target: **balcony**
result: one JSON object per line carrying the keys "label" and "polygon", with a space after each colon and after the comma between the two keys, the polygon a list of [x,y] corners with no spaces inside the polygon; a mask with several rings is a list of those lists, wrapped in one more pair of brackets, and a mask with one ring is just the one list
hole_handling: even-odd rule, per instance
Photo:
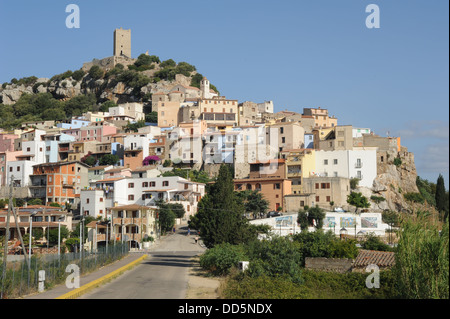
{"label": "balcony", "polygon": [[124,150],[125,151],[142,151],[143,149],[143,147],[142,146],[138,146],[134,147],[128,146],[129,147],[125,147]]}
{"label": "balcony", "polygon": [[363,167],[363,163],[362,162],[359,162],[355,163],[355,168],[357,168],[358,169]]}

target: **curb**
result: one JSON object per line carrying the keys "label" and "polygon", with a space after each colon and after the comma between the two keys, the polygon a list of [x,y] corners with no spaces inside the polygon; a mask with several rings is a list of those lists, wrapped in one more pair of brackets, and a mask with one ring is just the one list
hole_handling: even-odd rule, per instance
{"label": "curb", "polygon": [[132,262],[110,273],[83,286],[72,291],[55,298],[56,299],[75,299],[86,293],[90,290],[120,275],[127,270],[130,269],[147,258],[147,255],[143,255],[143,256]]}

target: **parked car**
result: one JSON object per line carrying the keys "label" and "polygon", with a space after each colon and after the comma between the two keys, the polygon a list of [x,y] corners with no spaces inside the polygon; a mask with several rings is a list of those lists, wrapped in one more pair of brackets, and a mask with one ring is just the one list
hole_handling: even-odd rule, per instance
{"label": "parked car", "polygon": [[271,211],[267,213],[267,218],[275,217],[278,216],[282,216],[282,213],[275,211]]}

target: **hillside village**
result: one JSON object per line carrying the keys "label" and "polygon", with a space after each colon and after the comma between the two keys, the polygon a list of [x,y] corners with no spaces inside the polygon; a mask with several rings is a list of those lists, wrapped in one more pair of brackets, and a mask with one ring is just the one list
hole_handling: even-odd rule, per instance
{"label": "hillside village", "polygon": [[[199,78],[195,70],[169,75],[164,79],[155,77],[164,75],[164,63],[154,58],[150,67],[144,68],[131,57],[131,30],[115,29],[113,56],[84,63],[82,78],[36,79],[33,85],[10,83],[0,89],[1,103],[5,106],[14,105],[25,94],[49,93],[65,101],[80,95],[94,92],[110,108],[84,112],[69,119],[48,119],[23,122],[20,127],[0,131],[0,196],[7,204],[0,213],[0,233],[4,234],[9,194],[22,203],[18,211],[19,227],[27,233],[31,212],[34,227],[55,228],[62,222],[71,231],[74,222],[84,215],[112,221],[110,238],[124,238],[135,247],[141,247],[144,239],[157,233],[157,200],[181,204],[185,211],[184,221],[195,215],[199,201],[206,194],[208,182],[213,182],[222,164],[230,165],[234,171],[235,191],[258,190],[269,203],[269,210],[289,214],[296,214],[301,208],[318,206],[329,212],[329,222],[323,227],[330,227],[331,222],[339,229],[338,219],[346,211],[355,212],[357,208],[346,201],[352,192],[360,193],[368,199],[370,206],[357,210],[362,214],[367,213],[366,224],[357,226],[368,231],[381,225],[381,212],[388,210],[410,212],[413,206],[402,194],[418,193],[414,157],[401,142],[400,137],[380,136],[369,128],[340,123],[337,111],[319,107],[305,107],[301,113],[286,110],[275,112],[274,101],[240,101],[236,98],[221,95],[205,76]],[[91,71],[100,69],[102,73],[112,75],[127,67],[153,80],[133,87],[122,81],[94,77]],[[105,228],[98,229],[97,241],[106,241]],[[193,178],[190,171],[205,172],[205,180]],[[173,168],[185,170],[186,175],[172,173]],[[149,122],[149,114],[158,115],[153,122]],[[12,229],[11,238],[16,239],[18,234]]]}

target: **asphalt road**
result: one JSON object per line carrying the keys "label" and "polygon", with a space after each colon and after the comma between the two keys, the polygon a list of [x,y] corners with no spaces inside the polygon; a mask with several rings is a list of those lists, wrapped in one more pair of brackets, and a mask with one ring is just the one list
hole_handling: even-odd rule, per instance
{"label": "asphalt road", "polygon": [[188,279],[188,268],[192,265],[191,258],[204,250],[200,245],[196,244],[194,239],[195,235],[186,236],[186,228],[183,228],[174,234],[168,236],[154,249],[149,253],[149,257],[138,266],[120,276],[109,283],[103,285],[80,297],[79,299],[184,299],[186,295]]}

